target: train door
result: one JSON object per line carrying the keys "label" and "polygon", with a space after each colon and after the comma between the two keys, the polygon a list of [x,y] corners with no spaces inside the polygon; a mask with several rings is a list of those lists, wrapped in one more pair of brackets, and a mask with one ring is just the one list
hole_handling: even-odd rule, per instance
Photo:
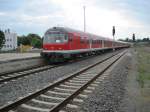
{"label": "train door", "polygon": [[104,40],[102,40],[102,48],[104,48]]}
{"label": "train door", "polygon": [[72,50],[73,48],[73,34],[69,33],[68,36],[69,49]]}
{"label": "train door", "polygon": [[92,47],[92,39],[89,39],[90,50]]}
{"label": "train door", "polygon": [[80,36],[78,36],[80,35],[76,36],[76,42],[75,40],[76,44],[75,46],[76,48],[77,49],[82,49],[82,44],[81,40],[82,40]]}

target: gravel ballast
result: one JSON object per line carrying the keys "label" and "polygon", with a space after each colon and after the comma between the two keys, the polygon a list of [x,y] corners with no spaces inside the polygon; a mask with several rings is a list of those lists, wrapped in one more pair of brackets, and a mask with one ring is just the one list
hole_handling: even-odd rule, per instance
{"label": "gravel ballast", "polygon": [[111,73],[100,82],[98,87],[90,94],[89,94],[88,98],[84,99],[84,102],[80,104],[78,104],[79,108],[79,109],[72,111],[75,112],[120,112],[120,107],[119,109],[122,100],[124,96],[126,80],[128,74],[130,63],[131,65],[130,59],[131,61],[131,57],[130,53],[127,53],[113,68],[110,72]]}
{"label": "gravel ballast", "polygon": [[107,53],[109,54],[102,55],[95,57],[91,58],[81,61],[67,65],[56,68],[39,73],[38,73],[24,77],[21,78],[14,81],[11,81],[7,83],[3,84],[0,85],[0,106],[4,105],[11,101],[13,101],[20,97],[22,97],[37,90],[37,89],[41,89],[54,81],[62,77],[70,74],[77,71],[78,70],[89,65],[97,62],[97,61],[102,59],[106,57],[107,56],[111,56],[109,55],[113,53]]}

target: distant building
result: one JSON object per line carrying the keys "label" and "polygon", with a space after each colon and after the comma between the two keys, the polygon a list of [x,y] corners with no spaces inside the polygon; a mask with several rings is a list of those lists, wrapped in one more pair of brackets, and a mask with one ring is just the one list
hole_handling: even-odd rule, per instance
{"label": "distant building", "polygon": [[12,32],[10,32],[9,28],[7,31],[6,29],[4,33],[5,37],[5,43],[2,48],[2,50],[8,51],[6,50],[12,50],[17,48],[17,34]]}

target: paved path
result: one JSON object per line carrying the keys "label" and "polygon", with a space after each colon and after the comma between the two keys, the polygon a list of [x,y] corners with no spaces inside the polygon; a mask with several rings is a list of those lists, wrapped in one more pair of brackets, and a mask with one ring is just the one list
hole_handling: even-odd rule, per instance
{"label": "paved path", "polygon": [[34,57],[39,57],[40,55],[40,53],[3,53],[1,54],[0,55],[0,62],[7,61],[20,59]]}

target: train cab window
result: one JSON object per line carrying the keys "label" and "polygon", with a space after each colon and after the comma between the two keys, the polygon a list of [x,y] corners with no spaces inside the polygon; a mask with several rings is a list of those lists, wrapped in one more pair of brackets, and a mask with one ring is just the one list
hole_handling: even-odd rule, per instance
{"label": "train cab window", "polygon": [[65,35],[64,40],[67,40],[67,38],[68,40],[67,35]]}
{"label": "train cab window", "polygon": [[47,43],[63,43],[68,41],[68,35],[63,33],[48,33],[50,34],[45,34],[44,38],[44,42]]}

